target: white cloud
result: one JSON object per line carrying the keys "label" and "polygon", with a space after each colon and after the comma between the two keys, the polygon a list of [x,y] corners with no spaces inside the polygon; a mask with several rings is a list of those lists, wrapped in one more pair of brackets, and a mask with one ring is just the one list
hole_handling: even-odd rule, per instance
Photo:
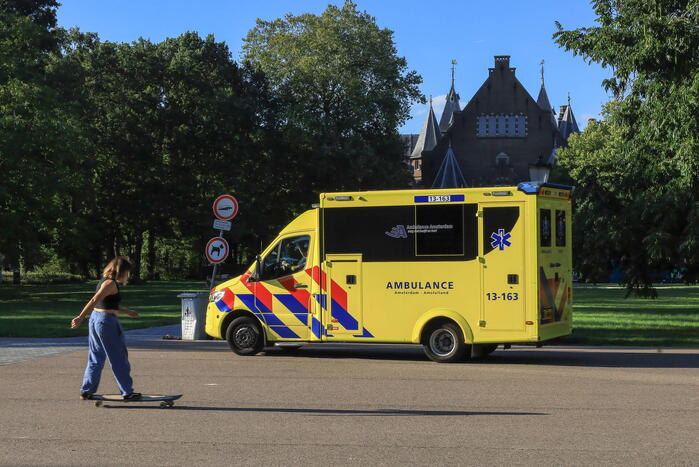
{"label": "white cloud", "polygon": [[[446,94],[438,96],[432,96],[432,104],[433,110],[438,120],[441,114],[444,109],[447,95]],[[429,98],[427,104],[418,104],[415,108],[414,112],[414,116],[419,116],[426,115],[428,111],[429,107]]]}

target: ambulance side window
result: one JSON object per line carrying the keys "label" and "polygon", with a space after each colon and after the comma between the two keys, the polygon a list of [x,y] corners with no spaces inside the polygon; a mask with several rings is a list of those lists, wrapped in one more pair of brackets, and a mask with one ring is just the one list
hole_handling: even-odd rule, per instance
{"label": "ambulance side window", "polygon": [[564,247],[566,244],[566,218],[565,211],[561,210],[556,210],[556,247]]}
{"label": "ambulance side window", "polygon": [[540,209],[540,247],[551,247],[551,235],[552,231],[551,226],[551,209]]}
{"label": "ambulance side window", "polygon": [[306,266],[310,241],[310,235],[301,235],[283,239],[276,244],[264,258],[262,264],[262,280],[268,280],[277,278],[296,273],[303,270]]}
{"label": "ambulance side window", "polygon": [[453,205],[432,205],[416,206],[415,216],[416,222],[414,229],[416,240],[416,255],[421,256],[464,255],[464,212],[462,205],[455,204]]}

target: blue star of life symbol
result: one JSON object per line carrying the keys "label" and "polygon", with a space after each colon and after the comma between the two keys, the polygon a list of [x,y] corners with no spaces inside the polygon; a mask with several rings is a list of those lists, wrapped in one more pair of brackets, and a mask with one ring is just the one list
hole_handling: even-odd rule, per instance
{"label": "blue star of life symbol", "polygon": [[502,252],[506,246],[511,246],[511,244],[508,240],[512,237],[510,233],[505,233],[504,229],[498,229],[498,233],[492,233],[491,237],[494,241],[490,243],[492,248],[497,248]]}

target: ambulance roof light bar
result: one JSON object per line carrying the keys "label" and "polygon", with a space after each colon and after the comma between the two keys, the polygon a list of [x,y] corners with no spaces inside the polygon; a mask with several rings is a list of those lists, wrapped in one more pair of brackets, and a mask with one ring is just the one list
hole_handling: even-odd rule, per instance
{"label": "ambulance roof light bar", "polygon": [[527,194],[537,194],[542,187],[569,190],[572,192],[573,188],[572,186],[550,183],[547,182],[545,183],[533,181],[526,182],[522,182],[518,184],[517,189]]}

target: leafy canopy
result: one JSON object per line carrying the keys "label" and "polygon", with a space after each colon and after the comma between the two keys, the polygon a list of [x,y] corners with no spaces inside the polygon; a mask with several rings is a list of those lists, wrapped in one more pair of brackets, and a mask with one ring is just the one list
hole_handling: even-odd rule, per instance
{"label": "leafy canopy", "polygon": [[554,37],[559,45],[592,62],[598,62],[613,69],[613,77],[602,84],[615,95],[613,101],[605,106],[603,121],[591,124],[583,133],[572,137],[567,148],[561,152],[559,160],[577,185],[576,242],[576,262],[582,272],[593,278],[612,267],[622,267],[627,287],[644,295],[655,296],[651,281],[675,269],[682,269],[687,280],[696,280],[699,264],[699,122],[699,29],[697,22],[698,4],[696,0],[675,1],[665,0],[595,0],[593,4],[597,17],[597,26],[566,31],[561,25]]}
{"label": "leafy canopy", "polygon": [[410,103],[423,99],[418,88],[421,79],[416,72],[408,70],[405,58],[398,56],[391,31],[378,26],[374,18],[364,12],[359,12],[354,2],[346,1],[341,8],[330,4],[321,15],[305,14],[295,16],[290,14],[272,21],[259,20],[244,40],[243,58],[266,75],[280,102],[279,117],[291,147],[296,148],[296,166],[292,169],[297,183],[291,190],[298,192],[304,190],[311,193],[320,191],[403,186],[409,182],[407,167],[402,158],[403,149],[396,130],[409,117]]}

